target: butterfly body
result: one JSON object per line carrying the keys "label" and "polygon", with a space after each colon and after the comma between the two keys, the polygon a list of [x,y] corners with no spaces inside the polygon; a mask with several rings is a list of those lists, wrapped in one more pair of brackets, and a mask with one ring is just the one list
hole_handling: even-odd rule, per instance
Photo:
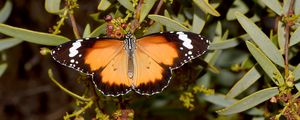
{"label": "butterfly body", "polygon": [[130,33],[126,35],[124,39],[106,38],[86,38],[68,42],[61,45],[52,50],[52,56],[57,62],[81,72],[85,73],[93,77],[93,82],[97,88],[105,95],[110,96],[117,96],[126,94],[133,90],[138,93],[144,95],[152,95],[161,92],[168,85],[172,75],[172,70],[176,69],[189,61],[198,57],[206,51],[209,45],[209,41],[203,37],[197,34],[189,32],[162,32],[145,36],[141,38],[137,39],[132,35]]}

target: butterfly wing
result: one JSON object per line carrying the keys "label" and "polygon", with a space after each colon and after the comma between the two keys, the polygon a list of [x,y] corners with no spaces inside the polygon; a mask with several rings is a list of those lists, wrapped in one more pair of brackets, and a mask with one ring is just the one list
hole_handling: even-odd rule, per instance
{"label": "butterfly wing", "polygon": [[104,94],[110,96],[116,96],[128,93],[131,89],[131,84],[128,79],[127,72],[127,64],[128,56],[123,48],[123,41],[116,39],[108,39],[90,38],[84,39],[86,40],[80,39],[75,41],[71,41],[63,44],[59,46],[52,50],[51,54],[54,59],[61,64],[92,76],[93,78],[93,82],[98,89]]}
{"label": "butterfly wing", "polygon": [[204,53],[208,49],[209,41],[203,37],[197,34],[189,32],[165,32],[163,33],[157,33],[146,36],[141,38],[137,40],[136,59],[136,63],[137,63],[136,67],[134,83],[135,89],[138,93],[143,94],[153,94],[158,93],[164,89],[168,84],[171,78],[171,74],[172,70],[177,68],[181,66],[189,61],[198,57]]}
{"label": "butterfly wing", "polygon": [[146,53],[139,47],[137,47],[135,54],[135,69],[134,67],[135,72],[133,73],[135,73],[133,81],[134,90],[138,93],[144,95],[150,95],[158,93],[162,91],[168,84],[172,74],[171,73],[172,71],[166,66],[157,62],[150,56]]}

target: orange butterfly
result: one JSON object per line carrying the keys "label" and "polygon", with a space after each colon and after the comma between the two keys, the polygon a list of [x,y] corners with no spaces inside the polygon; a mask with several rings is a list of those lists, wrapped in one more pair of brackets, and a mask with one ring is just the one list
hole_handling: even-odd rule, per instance
{"label": "orange butterfly", "polygon": [[126,94],[132,90],[143,95],[151,95],[159,93],[169,84],[172,74],[172,70],[180,67],[189,61],[196,58],[205,53],[209,45],[209,41],[203,37],[201,35],[189,32],[162,32],[149,35],[136,39],[132,34],[128,33],[124,39],[108,38],[86,38],[68,42],[60,45],[51,51],[52,56],[55,60],[63,65],[92,76],[92,80],[98,90],[100,90],[104,95],[111,96],[117,96]]}

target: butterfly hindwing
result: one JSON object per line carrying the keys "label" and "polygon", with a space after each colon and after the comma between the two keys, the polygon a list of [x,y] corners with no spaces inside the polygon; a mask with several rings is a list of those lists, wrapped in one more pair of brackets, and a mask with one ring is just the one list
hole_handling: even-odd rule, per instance
{"label": "butterfly hindwing", "polygon": [[128,71],[128,55],[123,48],[115,57],[111,59],[104,69],[102,69],[98,70],[94,76],[94,80],[93,81],[97,88],[100,89],[103,94],[109,96],[117,96],[126,94],[131,91],[131,83],[132,83],[128,76],[127,69]]}
{"label": "butterfly hindwing", "polygon": [[[103,94],[111,96],[117,96],[123,94],[125,94],[130,91],[131,84],[128,80],[126,75],[122,74],[127,71],[127,63],[121,62],[127,60],[127,54],[125,53],[122,40],[105,38],[87,38],[85,39],[80,39],[75,41],[71,41],[60,45],[54,49],[53,49],[51,53],[53,58],[58,62],[66,66],[87,74],[93,76],[93,82],[95,85]],[[119,69],[116,72],[115,69]],[[114,79],[111,79],[113,75]]]}
{"label": "butterfly hindwing", "polygon": [[144,95],[150,95],[158,93],[162,91],[168,84],[172,74],[171,75],[171,70],[166,66],[162,64],[158,63],[151,57],[146,53],[139,47],[138,46],[135,53],[136,63],[134,70],[135,69],[134,81],[133,82],[134,90],[138,93]]}

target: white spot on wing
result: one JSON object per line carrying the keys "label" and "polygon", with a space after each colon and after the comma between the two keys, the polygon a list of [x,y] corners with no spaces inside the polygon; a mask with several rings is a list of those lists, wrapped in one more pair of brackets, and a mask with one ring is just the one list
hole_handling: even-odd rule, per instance
{"label": "white spot on wing", "polygon": [[193,49],[193,45],[190,43],[192,42],[191,39],[188,38],[188,35],[182,32],[177,32],[176,34],[180,35],[178,37],[178,38],[183,41],[183,46],[189,49]]}
{"label": "white spot on wing", "polygon": [[76,61],[73,59],[71,59],[70,62],[73,63]]}
{"label": "white spot on wing", "polygon": [[69,57],[73,57],[77,55],[79,53],[77,49],[80,47],[81,47],[81,41],[83,40],[77,40],[76,42],[72,43],[72,46],[69,50],[70,54],[69,52]]}
{"label": "white spot on wing", "polygon": [[188,54],[191,55],[192,55],[192,51],[188,51]]}

